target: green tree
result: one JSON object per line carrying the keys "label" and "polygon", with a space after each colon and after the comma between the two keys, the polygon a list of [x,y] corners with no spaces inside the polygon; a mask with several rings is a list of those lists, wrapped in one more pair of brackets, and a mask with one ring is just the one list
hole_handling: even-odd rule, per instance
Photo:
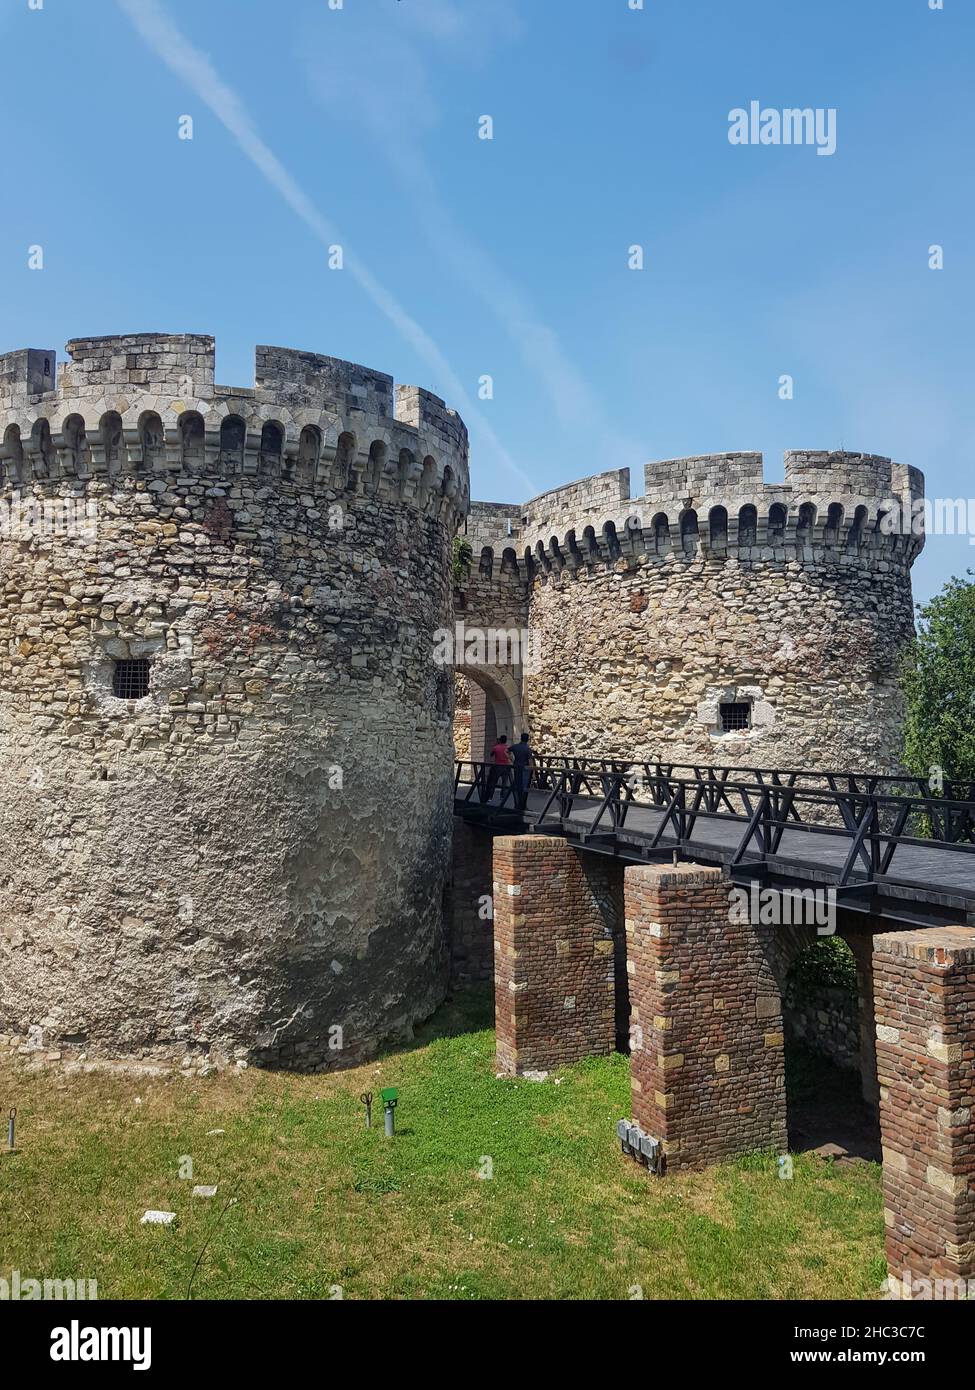
{"label": "green tree", "polygon": [[454,588],[461,591],[465,590],[470,573],[473,557],[473,550],[471,544],[463,536],[454,536],[452,544],[452,580]]}
{"label": "green tree", "polygon": [[906,654],[902,682],[907,702],[905,741],[905,761],[911,773],[928,778],[931,768],[942,768],[945,780],[975,781],[975,582],[953,577],[929,603],[918,606],[918,633]]}

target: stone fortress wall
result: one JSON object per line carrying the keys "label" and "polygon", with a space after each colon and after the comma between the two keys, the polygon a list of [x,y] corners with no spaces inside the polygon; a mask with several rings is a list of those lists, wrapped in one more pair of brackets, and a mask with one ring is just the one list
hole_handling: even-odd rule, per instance
{"label": "stone fortress wall", "polygon": [[[604,755],[730,765],[898,770],[903,710],[897,675],[901,650],[914,632],[910,570],[924,537],[888,532],[882,519],[924,495],[919,471],[872,455],[795,451],[786,455],[784,483],[765,484],[760,453],[692,457],[646,465],[643,496],[630,498],[629,469],[614,470],[544,494],[519,507],[474,503],[466,526],[480,583],[478,603],[486,626],[495,603],[500,626],[508,622],[512,587],[519,579],[525,591],[523,619],[539,641],[540,669],[521,675],[521,691],[534,745],[545,753]],[[745,705],[749,727],[726,732],[722,705]]]}
{"label": "stone fortress wall", "polygon": [[[450,545],[468,506],[467,434],[461,419],[434,395],[346,361],[284,349],[258,347],[253,388],[214,385],[214,341],[206,336],[142,334],[73,341],[59,373],[54,352],[29,350],[0,357],[3,528],[0,540],[0,746],[5,774],[0,799],[0,1033],[56,1055],[206,1064],[253,1061],[310,1068],[359,1060],[385,1041],[404,1038],[440,1002],[447,982],[442,902],[450,839],[452,680],[433,660],[433,631],[451,620]],[[115,689],[119,672],[138,673],[148,661],[148,693],[127,698]]]}
{"label": "stone fortress wall", "polygon": [[470,636],[490,628],[519,633],[527,623],[529,586],[511,555],[494,564],[490,546],[478,543],[476,534],[477,518],[471,515],[474,526],[466,536],[473,549],[472,563],[461,590],[454,589],[456,649],[462,652],[465,659],[457,664],[458,707],[454,725],[454,745],[457,758],[478,760],[502,733],[512,742],[525,726],[522,707],[523,671],[511,651],[491,653],[488,660],[470,662]]}

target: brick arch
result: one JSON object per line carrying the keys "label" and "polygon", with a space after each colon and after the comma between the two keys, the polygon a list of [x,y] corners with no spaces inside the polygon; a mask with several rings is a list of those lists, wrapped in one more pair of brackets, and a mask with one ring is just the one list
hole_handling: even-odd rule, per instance
{"label": "brick arch", "polygon": [[780,994],[784,995],[792,969],[801,953],[818,940],[815,927],[802,924],[776,926],[774,930],[762,935],[763,948],[772,974],[777,984]]}
{"label": "brick arch", "polygon": [[[836,934],[850,947],[856,964],[860,1039],[860,1066],[861,1090],[864,1100],[875,1109],[879,1102],[877,1071],[873,986],[873,937],[885,927],[880,920],[841,909],[837,913]],[[778,927],[758,934],[769,971],[776,984],[783,1007],[789,976],[801,953],[820,939],[814,926],[797,924]]]}

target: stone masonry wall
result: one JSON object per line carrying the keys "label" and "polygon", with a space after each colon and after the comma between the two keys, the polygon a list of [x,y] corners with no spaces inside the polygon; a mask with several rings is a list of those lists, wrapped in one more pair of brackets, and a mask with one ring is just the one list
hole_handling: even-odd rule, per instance
{"label": "stone masonry wall", "polygon": [[[493,594],[485,582],[488,564],[499,602],[501,574],[517,567],[527,585],[526,620],[538,643],[539,665],[524,676],[525,715],[541,751],[754,766],[860,767],[881,771],[899,768],[903,706],[896,673],[901,652],[914,631],[910,571],[924,537],[884,530],[883,515],[906,515],[924,487],[918,471],[869,454],[787,454],[785,484],[764,484],[761,454],[707,456],[647,465],[644,496],[630,499],[628,470],[618,470],[547,493],[525,504],[517,518],[493,508],[478,511],[472,543],[481,545],[479,610],[488,611]],[[748,704],[751,727],[739,732],[724,732],[719,713],[723,702]]]}
{"label": "stone masonry wall", "polygon": [[799,998],[787,997],[784,1010],[785,1033],[789,1042],[800,1042],[842,1069],[860,1071],[859,1009],[859,1001],[843,989],[832,987],[822,987],[811,991]]}
{"label": "stone masonry wall", "polygon": [[[153,1059],[203,1065],[247,1060],[306,1068],[345,1064],[410,1031],[443,998],[447,969],[441,896],[448,865],[452,800],[450,673],[433,660],[433,629],[450,621],[450,541],[468,503],[466,431],[458,417],[427,391],[394,387],[390,377],[332,358],[259,347],[254,388],[213,385],[213,339],[197,336],[134,335],[73,342],[58,384],[38,376],[37,354],[0,357],[0,429],[5,517],[0,568],[0,748],[5,774],[0,797],[0,1030],[64,1055]],[[116,662],[149,661],[148,694],[126,699],[115,690]]]}
{"label": "stone masonry wall", "polygon": [[718,868],[634,866],[623,871],[631,1007],[632,1118],[644,1132],[662,1141],[667,1169],[696,1168],[769,1145],[784,1153],[787,1144],[783,1039],[779,990],[769,962],[768,936],[773,930],[730,921],[729,890]]}
{"label": "stone masonry wall", "polygon": [[471,757],[471,688],[469,682],[460,675],[455,674],[454,683],[454,700],[453,739],[455,759],[468,761]]}
{"label": "stone masonry wall", "polygon": [[612,906],[619,896],[611,881],[621,873],[618,863],[578,851],[560,839],[527,835],[497,837],[494,842],[495,944],[495,997],[498,1070],[511,1074],[537,1069],[548,1070],[613,1050],[615,1039],[614,930],[619,930]]}
{"label": "stone masonry wall", "polygon": [[887,1254],[890,1275],[905,1297],[919,1296],[914,1280],[975,1279],[975,953],[975,929],[969,927],[935,928],[876,936],[874,943],[875,1005]]}
{"label": "stone masonry wall", "polygon": [[[465,740],[462,727],[455,732],[455,742],[470,747],[467,757],[482,761],[498,733],[506,733],[510,742],[525,727],[521,696],[524,674],[520,640],[528,622],[528,587],[512,552],[495,552],[491,546],[474,545],[479,530],[484,524],[485,504],[474,504],[474,511],[467,521],[467,536],[474,546],[473,564],[462,586],[454,591],[455,650],[457,669],[470,682],[470,740]],[[489,524],[503,525],[494,508],[486,507]]]}
{"label": "stone masonry wall", "polygon": [[[811,566],[797,562],[749,564],[672,556],[661,562],[623,561],[540,581],[533,595],[530,620],[540,633],[542,669],[527,680],[526,700],[537,743],[552,750],[728,765],[833,766],[839,761],[881,772],[899,767],[903,703],[896,677],[899,652],[914,630],[907,570],[882,575],[827,562]],[[741,733],[719,733],[719,706],[723,701],[751,705],[752,729]]]}

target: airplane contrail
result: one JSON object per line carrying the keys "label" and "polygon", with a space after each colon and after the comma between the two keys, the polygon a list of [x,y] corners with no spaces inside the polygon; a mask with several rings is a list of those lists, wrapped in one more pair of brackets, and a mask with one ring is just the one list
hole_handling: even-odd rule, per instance
{"label": "airplane contrail", "polygon": [[[230,133],[256,168],[326,248],[336,244],[346,245],[337,228],[319,210],[260,135],[236,92],[221,78],[208,57],[197,49],[173,22],[159,0],[115,0],[152,51],[176,75],[190,86]],[[359,258],[345,254],[344,265],[372,301],[445,384],[452,403],[462,409],[465,419],[477,426],[501,462],[531,494],[538,486],[513,460],[431,337]]]}

